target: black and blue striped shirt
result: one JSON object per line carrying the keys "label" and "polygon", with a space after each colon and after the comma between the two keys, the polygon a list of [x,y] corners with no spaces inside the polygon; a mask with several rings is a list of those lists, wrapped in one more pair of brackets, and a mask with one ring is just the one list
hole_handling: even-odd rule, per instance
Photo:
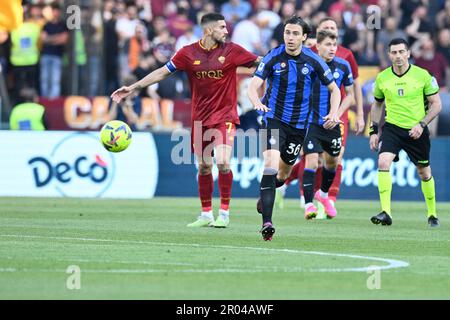
{"label": "black and blue striped shirt", "polygon": [[[312,94],[312,99],[310,100],[311,106],[311,110],[308,119],[308,125],[312,122],[323,126],[324,122],[323,117],[329,114],[330,108],[330,99],[331,95],[327,87],[319,81],[315,81],[313,85]],[[332,73],[334,79],[339,89],[343,84],[345,87],[353,85],[353,77],[350,65],[346,60],[338,57],[335,57],[331,62],[327,63]]]}
{"label": "black and blue striped shirt", "polygon": [[265,56],[255,72],[255,76],[267,81],[266,93],[262,99],[262,103],[272,110],[262,114],[265,120],[268,118],[275,119],[297,128],[302,129],[306,128],[307,120],[311,106],[311,99],[313,84],[317,79],[325,86],[331,84],[334,80],[331,70],[321,58],[309,48],[302,47],[301,53],[297,56],[292,56],[287,53],[284,44],[273,49]]}

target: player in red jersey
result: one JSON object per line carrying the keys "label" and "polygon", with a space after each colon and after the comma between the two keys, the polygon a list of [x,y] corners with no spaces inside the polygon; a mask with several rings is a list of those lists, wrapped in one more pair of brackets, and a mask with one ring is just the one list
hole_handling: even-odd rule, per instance
{"label": "player in red jersey", "polygon": [[[122,87],[114,92],[111,96],[114,101],[119,102],[134,91],[159,82],[178,70],[187,72],[192,93],[192,128],[191,135],[193,150],[199,165],[198,186],[202,209],[201,214],[196,221],[187,226],[192,227],[212,226],[225,228],[229,223],[229,207],[233,177],[230,165],[236,125],[240,123],[237,111],[237,100],[236,69],[240,66],[251,67],[259,65],[260,58],[236,44],[226,41],[228,33],[224,17],[217,13],[204,14],[201,20],[203,35],[199,42],[186,46],[179,50],[166,65],[154,71],[139,81],[128,87]],[[213,178],[211,172],[213,163],[212,159],[214,147],[216,161],[219,171],[218,181],[221,201],[219,214],[215,222],[212,210]]]}
{"label": "player in red jersey", "polygon": [[[356,134],[363,132],[365,124],[363,106],[363,98],[361,85],[358,79],[358,66],[352,52],[348,49],[338,44],[336,56],[349,62],[353,74],[356,103],[356,111],[357,115],[356,120]],[[329,190],[329,197],[334,205],[335,202],[338,195],[341,181],[342,165],[342,160],[345,149],[348,131],[348,109],[346,110],[339,110],[342,123],[340,124],[341,128],[342,145],[334,180]],[[337,22],[332,17],[324,17],[319,23],[317,27],[317,32],[324,30],[328,30],[337,34],[338,32]],[[293,167],[289,178],[286,180],[285,185],[289,185],[291,181],[298,179],[300,180],[303,175],[303,171],[305,164],[304,156],[300,161]],[[320,186],[320,181],[322,181],[322,168],[320,167],[316,170],[316,175],[314,192],[318,190]],[[341,87],[341,95],[343,100],[345,97],[345,91],[343,87]],[[317,49],[315,45],[311,49],[317,53]],[[300,192],[302,195],[301,183],[299,183]]]}

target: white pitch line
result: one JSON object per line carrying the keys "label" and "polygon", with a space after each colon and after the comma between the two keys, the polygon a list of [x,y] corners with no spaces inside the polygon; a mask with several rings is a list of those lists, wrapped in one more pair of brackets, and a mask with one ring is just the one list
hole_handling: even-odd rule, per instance
{"label": "white pitch line", "polygon": [[[9,234],[5,235],[0,235],[2,237],[29,239],[69,240],[92,242],[123,243],[124,244],[138,244],[162,246],[202,247],[211,248],[218,248],[236,250],[243,250],[266,251],[299,254],[310,254],[315,255],[343,257],[364,260],[385,262],[389,265],[377,266],[372,265],[368,267],[334,268],[307,269],[297,268],[286,268],[268,267],[268,270],[290,272],[300,272],[304,271],[317,272],[366,272],[370,270],[384,270],[408,267],[409,263],[404,261],[392,259],[339,253],[331,253],[315,251],[307,251],[291,249],[284,249],[268,248],[240,246],[218,245],[196,244],[171,243],[161,242],[109,239],[88,238],[78,237],[56,237],[50,236],[22,235]],[[135,271],[160,272],[265,272],[265,270],[243,269],[225,269],[214,269],[176,270],[140,269],[96,270],[88,270],[94,272],[103,272],[126,271],[131,273]],[[0,269],[1,272],[6,269]]]}

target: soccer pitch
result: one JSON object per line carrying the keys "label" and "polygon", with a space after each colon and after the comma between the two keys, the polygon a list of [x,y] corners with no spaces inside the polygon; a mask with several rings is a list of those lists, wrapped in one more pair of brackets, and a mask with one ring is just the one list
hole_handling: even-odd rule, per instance
{"label": "soccer pitch", "polygon": [[[95,200],[73,199],[0,198],[0,299],[450,299],[450,220],[447,215],[450,210],[450,203],[437,203],[442,227],[432,230],[427,226],[425,202],[393,202],[393,225],[389,227],[375,226],[368,219],[379,212],[379,203],[374,201],[337,201],[338,215],[335,220],[306,221],[296,200],[285,200],[285,209],[274,211],[275,236],[272,242],[263,242],[259,233],[262,218],[255,211],[255,199],[232,199],[230,227],[225,229],[205,228],[197,229],[187,228],[186,224],[194,221],[199,212],[199,200],[195,198],[157,198],[150,200]],[[69,289],[73,275],[66,272],[69,266],[79,266],[79,289]]]}

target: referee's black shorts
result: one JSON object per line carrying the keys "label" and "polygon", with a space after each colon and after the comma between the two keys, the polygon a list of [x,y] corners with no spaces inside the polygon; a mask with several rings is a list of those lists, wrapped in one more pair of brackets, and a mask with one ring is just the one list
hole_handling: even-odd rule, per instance
{"label": "referee's black shorts", "polygon": [[272,149],[279,150],[281,159],[288,165],[293,165],[299,154],[305,137],[306,129],[299,129],[278,120],[267,118],[263,123],[263,129],[266,129],[266,137],[267,139],[266,150]]}
{"label": "referee's black shorts", "polygon": [[426,167],[430,165],[430,140],[428,127],[425,128],[420,138],[414,139],[409,136],[409,129],[405,129],[389,123],[385,123],[383,127],[379,142],[379,153],[388,152],[398,155],[399,151],[402,149],[406,152],[410,160],[417,166]]}

